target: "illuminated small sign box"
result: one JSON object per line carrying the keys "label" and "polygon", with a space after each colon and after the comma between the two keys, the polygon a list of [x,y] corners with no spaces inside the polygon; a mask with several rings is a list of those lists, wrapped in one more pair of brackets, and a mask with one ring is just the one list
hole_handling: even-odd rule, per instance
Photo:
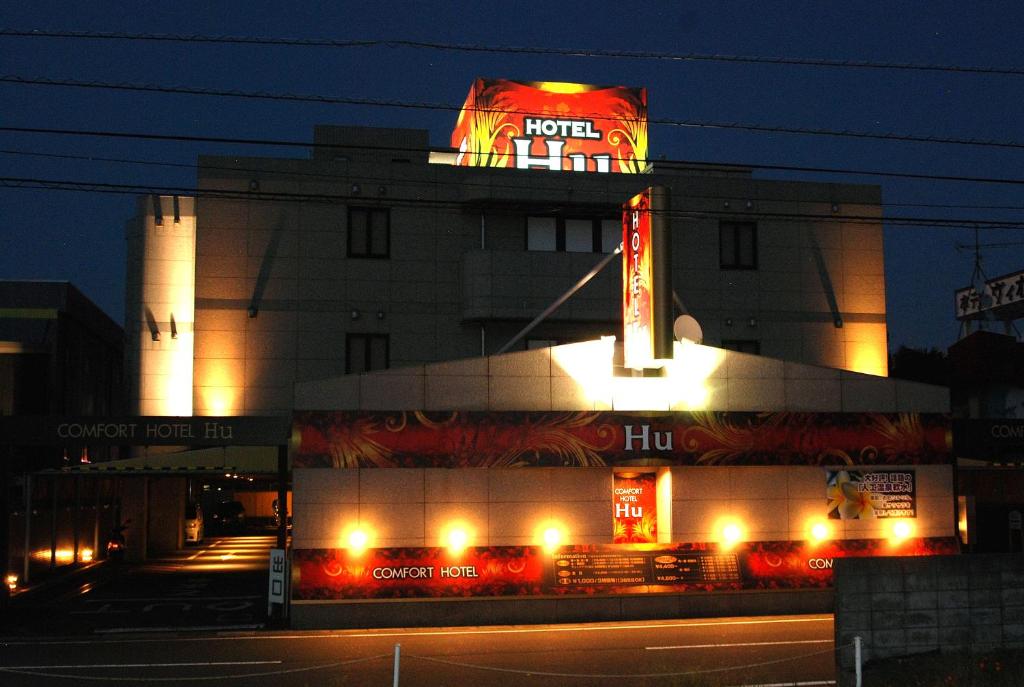
{"label": "illuminated small sign box", "polygon": [[613,480],[613,540],[614,544],[629,543],[657,543],[657,475],[653,472],[630,473],[616,471]]}
{"label": "illuminated small sign box", "polygon": [[646,89],[556,82],[524,82],[496,79],[475,79],[461,111],[451,138],[451,145],[458,150],[457,165],[606,173],[640,173],[647,169],[647,116]]}
{"label": "illuminated small sign box", "polygon": [[990,314],[998,319],[1016,319],[1024,316],[1024,270],[988,280],[983,286],[983,292],[979,294],[973,285],[955,291],[955,300],[956,316],[958,320],[978,319]]}
{"label": "illuminated small sign box", "polygon": [[651,187],[630,199],[623,207],[623,293],[624,365],[628,368],[637,369],[654,368],[662,365],[657,361],[672,358],[672,300],[670,243],[667,213],[669,205],[667,188]]}

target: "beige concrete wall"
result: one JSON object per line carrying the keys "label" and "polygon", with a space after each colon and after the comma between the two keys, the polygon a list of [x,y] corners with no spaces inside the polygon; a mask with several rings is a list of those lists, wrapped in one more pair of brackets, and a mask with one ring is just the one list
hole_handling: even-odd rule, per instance
{"label": "beige concrete wall", "polygon": [[[355,140],[423,140],[427,132],[318,127],[317,140],[339,142],[334,153],[309,160],[201,158],[199,187],[220,190],[329,194],[346,202],[334,204],[203,198],[198,205],[195,278],[196,328],[194,411],[209,414],[287,414],[293,406],[292,384],[337,377],[345,371],[345,333],[389,334],[391,367],[409,367],[495,351],[603,257],[598,254],[525,251],[526,215],[557,206],[605,208],[610,214],[635,191],[635,180],[619,175],[557,175],[428,164],[422,155],[391,153],[377,156],[349,146]],[[709,215],[678,222],[673,240],[675,289],[704,327],[706,341],[757,339],[765,356],[884,375],[886,327],[881,227],[869,219],[880,216],[879,187],[754,180],[748,170],[707,167],[698,170],[661,165],[650,181],[668,185],[688,209]],[[564,341],[619,333],[620,280],[615,263],[554,314],[534,335]],[[348,206],[390,207],[390,257],[384,260],[346,257]],[[718,219],[758,220],[759,268],[752,271],[719,269]],[[828,293],[833,293],[844,326],[836,328]],[[830,221],[835,215],[870,218],[856,222]],[[551,388],[552,403],[562,406],[561,389]],[[165,380],[148,379],[146,394]],[[789,214],[805,218],[797,222],[777,218]],[[515,211],[500,205],[514,200]]]}
{"label": "beige concrete wall", "polygon": [[472,546],[537,544],[544,529],[557,523],[571,543],[610,543],[612,538],[611,469],[591,469],[533,468],[529,469],[352,469],[295,469],[294,474],[294,547],[299,548],[333,548],[345,545],[347,531],[359,524],[374,534],[370,546],[444,546],[447,528],[456,522],[471,533]]}
{"label": "beige concrete wall", "polygon": [[427,410],[699,410],[841,412],[949,412],[949,393],[947,388],[721,350],[707,346],[676,344],[676,360],[666,368],[665,377],[640,379],[622,376],[621,367],[615,368],[616,346],[608,339],[535,350],[390,370],[384,372],[339,377],[296,384],[295,405],[300,409],[390,410],[417,407]]}
{"label": "beige concrete wall", "polygon": [[[840,520],[827,521],[826,472],[829,468],[810,466],[752,466],[748,467],[672,467],[673,499],[673,537],[682,541],[718,541],[722,526],[727,522],[737,522],[745,529],[748,540],[805,540],[810,538],[810,527],[817,522],[828,522],[834,539],[888,538],[892,522],[886,519]],[[952,467],[945,465],[881,466],[877,469],[906,469],[916,472],[916,498],[918,513],[914,520],[915,536],[926,537],[954,536],[954,523],[952,489]],[[871,470],[873,466],[858,466],[858,469]]]}
{"label": "beige concrete wall", "polygon": [[[295,469],[294,470],[294,547],[299,548],[344,548],[348,532],[358,526],[371,533],[370,547],[445,546],[447,528],[456,523],[471,533],[472,546],[541,544],[543,529],[552,525],[562,530],[567,544],[612,544],[612,468],[429,469]],[[719,541],[724,520],[739,522],[748,540],[807,540],[809,523],[826,519],[826,467],[766,466],[762,467],[672,467],[672,512],[658,518],[662,527],[671,522],[671,541]],[[916,472],[918,517],[914,521],[916,537],[953,536],[951,466],[904,466]],[[831,521],[835,539],[888,538],[889,520]]]}
{"label": "beige concrete wall", "polygon": [[[140,199],[138,216],[127,231],[128,259],[125,323],[126,345],[126,369],[129,414],[150,415],[192,415],[192,403],[195,306],[195,270],[196,228],[195,198],[160,196],[154,198],[160,205],[161,222],[157,222],[152,196]],[[176,201],[178,209],[177,221],[174,210]]]}

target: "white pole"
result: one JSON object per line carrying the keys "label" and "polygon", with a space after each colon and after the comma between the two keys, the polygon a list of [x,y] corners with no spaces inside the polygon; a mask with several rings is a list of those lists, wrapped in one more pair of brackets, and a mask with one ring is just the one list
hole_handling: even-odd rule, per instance
{"label": "white pole", "polygon": [[855,667],[855,683],[856,687],[862,687],[862,655],[861,636],[855,636],[854,639]]}
{"label": "white pole", "polygon": [[394,649],[393,679],[393,687],[399,687],[400,659],[400,644],[396,642]]}

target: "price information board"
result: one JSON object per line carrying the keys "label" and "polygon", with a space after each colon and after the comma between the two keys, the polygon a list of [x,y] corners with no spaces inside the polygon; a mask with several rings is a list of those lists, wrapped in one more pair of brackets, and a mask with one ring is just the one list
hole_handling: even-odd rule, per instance
{"label": "price information board", "polygon": [[655,551],[615,552],[597,551],[593,552],[565,552],[554,555],[555,581],[557,585],[668,585],[740,581],[740,571],[736,554],[686,553]]}

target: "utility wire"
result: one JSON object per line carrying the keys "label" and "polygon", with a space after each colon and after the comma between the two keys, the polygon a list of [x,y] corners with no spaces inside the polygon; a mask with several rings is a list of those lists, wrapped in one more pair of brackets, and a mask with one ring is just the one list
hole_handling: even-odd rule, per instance
{"label": "utility wire", "polygon": [[993,67],[899,62],[880,62],[860,60],[842,60],[785,56],[767,56],[610,50],[579,48],[554,48],[530,46],[495,46],[404,40],[336,40],[320,38],[305,39],[280,37],[222,36],[112,32],[91,32],[2,28],[0,36],[36,38],[214,44],[338,48],[408,48],[455,52],[560,56],[578,58],[602,58],[683,62],[716,62],[852,69],[891,70],[1023,76],[1024,68],[999,66]]}
{"label": "utility wire", "polygon": [[[225,166],[202,164],[202,171],[218,171],[232,173],[247,173],[269,177],[293,177],[332,181],[348,180],[351,175],[361,181],[378,182],[401,186],[472,187],[514,189],[524,191],[547,191],[551,186],[530,186],[461,180],[426,179],[422,180],[344,174],[336,172],[306,172],[283,169],[251,168],[242,166]],[[71,160],[181,169],[195,171],[200,166],[194,163],[177,163],[166,161],[131,158],[119,158],[91,155],[60,154],[8,149],[0,149],[0,154],[7,155],[60,160]],[[998,205],[883,202],[880,206],[891,208],[908,207],[938,209],[996,210],[1024,211],[1024,205]],[[687,199],[743,201],[749,199],[742,195],[698,195],[687,193]],[[790,202],[790,199],[775,199],[759,194],[757,204],[769,204],[775,202]],[[801,202],[832,203],[834,198],[814,198],[807,196]]]}
{"label": "utility wire", "polygon": [[[122,83],[5,75],[0,77],[0,83],[143,92],[277,101],[428,110],[494,112],[500,111],[488,108],[466,108],[454,104],[346,97],[311,94],[293,94],[145,84]],[[719,130],[738,130],[751,132],[831,137],[1013,149],[1024,149],[1024,142],[1017,141],[916,135],[899,133],[883,133],[803,127],[788,127],[749,123],[659,118],[648,118],[648,124],[687,128]],[[579,113],[578,116],[607,121],[616,119],[606,113]],[[530,112],[519,110],[519,114],[546,115],[541,112]]]}
{"label": "utility wire", "polygon": [[[428,153],[437,149],[427,148],[379,146],[295,141],[276,139],[258,139],[131,132],[0,126],[0,132],[43,134],[50,135],[170,141],[180,141],[278,147],[299,147],[307,149],[361,150]],[[774,171],[799,172],[914,179],[920,180],[991,184],[1024,185],[1024,178],[986,177],[958,175],[942,175],[891,171],[784,165],[725,163],[702,163],[662,160],[649,160],[655,164],[666,164],[677,170],[703,171],[714,170],[724,167],[735,167],[757,171]],[[284,160],[308,161],[304,158],[284,158]]]}
{"label": "utility wire", "polygon": [[[273,202],[313,202],[355,204],[373,203],[390,207],[425,207],[437,209],[460,209],[466,207],[466,202],[429,199],[368,198],[358,195],[253,191],[140,184],[124,184],[78,180],[11,177],[0,177],[0,186],[12,188],[111,193],[135,195],[187,195],[211,198]],[[868,215],[772,213],[758,211],[748,215],[764,221],[804,223],[812,221],[829,222],[849,222],[942,228],[959,228],[972,227],[994,229],[1024,229],[1024,222],[981,218],[950,218],[893,216],[881,217]],[[738,213],[725,210],[670,210],[661,214],[668,217],[693,219],[708,218],[735,218]],[[507,209],[528,209],[540,213],[539,206],[548,205],[558,207],[560,203],[544,200],[510,201],[501,206]]]}

